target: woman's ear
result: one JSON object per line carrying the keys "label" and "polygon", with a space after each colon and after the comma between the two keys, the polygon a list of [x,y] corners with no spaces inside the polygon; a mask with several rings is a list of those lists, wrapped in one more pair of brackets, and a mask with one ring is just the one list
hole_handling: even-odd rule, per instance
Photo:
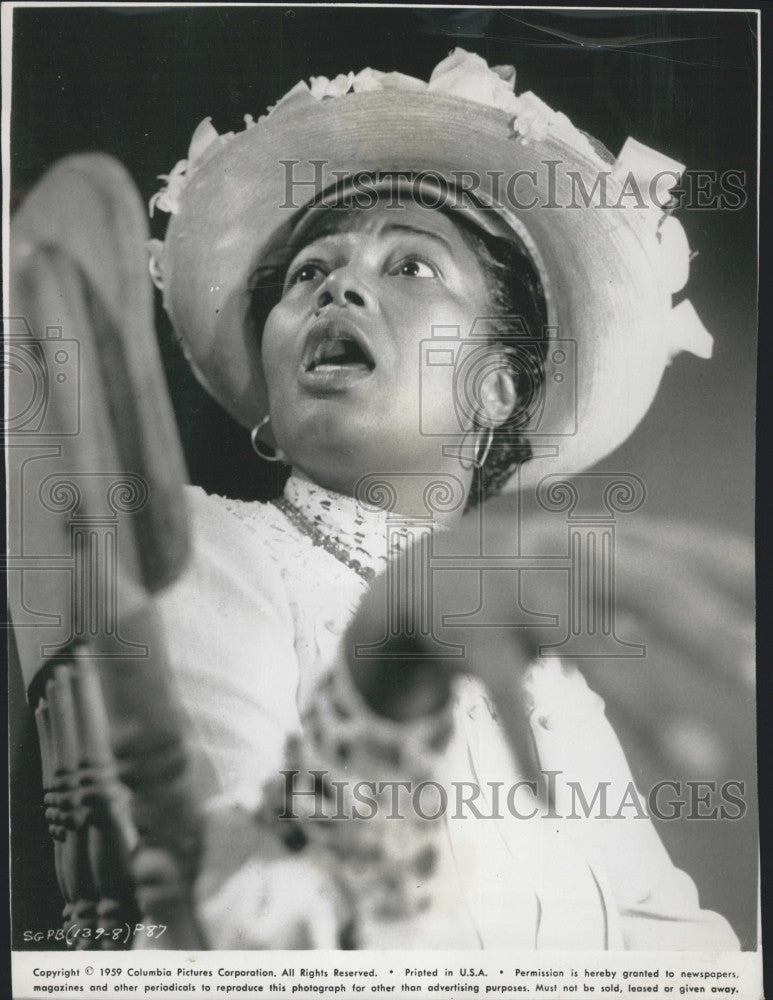
{"label": "woman's ear", "polygon": [[157,239],[152,239],[147,241],[146,245],[149,255],[149,271],[154,284],[159,290],[163,291],[163,260],[164,246],[163,242]]}
{"label": "woman's ear", "polygon": [[504,367],[499,367],[486,373],[479,386],[480,400],[480,408],[477,421],[484,426],[497,427],[504,423],[514,411],[517,401],[517,392],[512,372]]}

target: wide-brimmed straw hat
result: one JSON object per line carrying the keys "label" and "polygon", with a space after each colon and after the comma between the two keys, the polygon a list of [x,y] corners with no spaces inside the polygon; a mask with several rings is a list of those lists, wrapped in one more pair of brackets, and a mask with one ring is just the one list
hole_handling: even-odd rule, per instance
{"label": "wide-brimmed straw hat", "polygon": [[434,69],[429,81],[368,69],[331,80],[321,77],[297,85],[257,122],[247,115],[245,131],[219,136],[208,118],[196,130],[186,159],[176,164],[150,206],[171,213],[165,240],[151,243],[151,272],[163,291],[164,304],[196,375],[212,395],[246,428],[255,427],[268,412],[258,337],[250,313],[251,286],[256,269],[288,240],[302,213],[345,185],[366,204],[369,192],[399,176],[401,186],[441,193],[432,206],[471,211],[485,228],[514,231],[531,254],[545,290],[550,331],[543,392],[523,435],[531,441],[536,459],[523,467],[522,483],[552,472],[572,473],[595,463],[626,439],[649,408],[668,362],[682,349],[709,358],[712,342],[687,299],[674,308],[672,298],[687,283],[690,254],[683,228],[671,213],[670,191],[678,182],[683,166],[629,138],[617,158],[531,93],[515,94],[513,67],[489,67],[482,58],[457,49]]}

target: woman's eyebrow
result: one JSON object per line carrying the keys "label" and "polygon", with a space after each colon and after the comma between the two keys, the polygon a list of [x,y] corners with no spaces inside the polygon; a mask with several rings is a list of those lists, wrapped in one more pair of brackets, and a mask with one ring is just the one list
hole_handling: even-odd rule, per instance
{"label": "woman's eyebrow", "polygon": [[[428,238],[441,245],[451,256],[454,252],[452,245],[448,239],[436,232],[406,223],[390,222],[380,230],[381,235],[390,235],[396,233],[406,233],[415,237]],[[331,225],[330,229],[318,231],[296,251],[296,256],[312,247],[352,236],[357,231],[338,228]]]}
{"label": "woman's eyebrow", "polygon": [[402,232],[421,237],[429,238],[439,243],[451,254],[453,254],[453,249],[450,242],[442,235],[433,231],[415,227],[405,223],[391,223],[381,231],[386,233],[397,232]]}

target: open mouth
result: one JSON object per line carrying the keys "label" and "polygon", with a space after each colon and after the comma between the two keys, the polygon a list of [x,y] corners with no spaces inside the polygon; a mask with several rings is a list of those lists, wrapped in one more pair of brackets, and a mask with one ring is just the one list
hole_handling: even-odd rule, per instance
{"label": "open mouth", "polygon": [[342,371],[354,373],[371,373],[375,367],[375,361],[362,334],[355,328],[346,323],[325,322],[314,327],[306,343],[301,368],[303,373],[322,375]]}
{"label": "open mouth", "polygon": [[362,346],[352,339],[345,336],[327,339],[319,343],[315,348],[306,366],[306,371],[315,371],[346,367],[355,370],[371,371],[375,366],[373,360]]}

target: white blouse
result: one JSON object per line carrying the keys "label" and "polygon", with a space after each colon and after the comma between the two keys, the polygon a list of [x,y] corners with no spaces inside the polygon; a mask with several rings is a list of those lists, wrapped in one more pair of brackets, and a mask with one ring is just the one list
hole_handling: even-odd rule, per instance
{"label": "white blouse", "polygon": [[[335,545],[319,545],[273,504],[235,502],[190,488],[188,495],[194,553],[186,574],[158,598],[175,686],[183,710],[196,786],[206,804],[205,851],[197,889],[199,915],[212,948],[277,948],[736,949],[739,942],[722,916],[701,909],[693,880],[673,866],[649,818],[628,807],[621,818],[586,818],[571,805],[569,782],[577,782],[589,801],[599,781],[607,782],[612,815],[632,784],[630,769],[600,700],[575,667],[554,659],[539,660],[526,674],[525,691],[541,771],[557,773],[554,809],[547,816],[539,804],[526,786],[507,800],[507,793],[521,778],[483,688],[471,678],[458,683],[452,705],[435,717],[401,725],[374,715],[358,697],[340,651],[341,638],[369,584],[329,550],[342,546],[361,567],[381,572],[387,564],[386,516],[293,475],[284,497]],[[410,791],[400,790],[397,782],[426,783],[420,796],[418,815]],[[309,771],[323,772],[315,798]]]}

